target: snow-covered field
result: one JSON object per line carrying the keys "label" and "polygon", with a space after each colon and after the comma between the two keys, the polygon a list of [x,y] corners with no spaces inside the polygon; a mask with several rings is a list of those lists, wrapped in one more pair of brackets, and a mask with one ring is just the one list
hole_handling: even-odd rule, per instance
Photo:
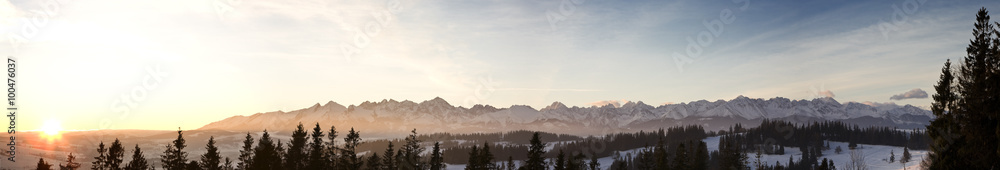
{"label": "snow-covered field", "polygon": [[[866,163],[870,170],[890,170],[905,169],[898,161],[902,156],[903,148],[901,147],[877,145],[867,145],[861,144],[859,149],[865,155]],[[838,169],[842,169],[849,160],[851,150],[847,148],[848,143],[831,141],[830,144],[831,149],[823,152],[823,156],[820,159],[826,158],[834,161]],[[786,154],[782,155],[762,155],[761,161],[773,166],[777,162],[783,165],[787,165],[790,155],[794,161],[798,162],[802,154],[797,147],[785,147]],[[911,161],[905,164],[907,170],[912,170],[919,169],[919,162],[926,156],[926,151],[918,150],[910,150],[911,156]],[[703,140],[707,145],[709,152],[718,150],[719,137],[710,137]],[[609,168],[613,161],[612,157],[605,157],[597,159],[603,169]],[[465,168],[464,164],[447,165],[447,170],[460,170]],[[619,152],[624,157],[630,153],[634,156],[641,148]],[[891,151],[895,153],[896,162],[890,163],[886,161]],[[755,161],[755,154],[748,153],[749,160],[751,163]],[[835,148],[839,146],[842,148],[843,152],[839,154],[835,154]],[[519,160],[514,162],[518,165],[522,164]]]}

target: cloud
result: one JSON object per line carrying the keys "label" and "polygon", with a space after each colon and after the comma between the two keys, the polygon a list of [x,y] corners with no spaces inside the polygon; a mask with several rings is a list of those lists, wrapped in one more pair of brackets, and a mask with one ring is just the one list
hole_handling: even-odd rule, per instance
{"label": "cloud", "polygon": [[887,102],[881,103],[877,102],[865,101],[860,103],[863,104],[868,105],[873,107],[890,106],[894,107],[899,106],[896,103],[892,102]]}
{"label": "cloud", "polygon": [[620,107],[623,103],[627,103],[628,101],[623,99],[621,100],[611,100],[599,101],[588,103],[588,105],[590,105],[600,107],[605,106],[609,104],[612,105],[617,108],[618,107]]}
{"label": "cloud", "polygon": [[835,97],[835,94],[831,92],[833,91],[827,90],[823,91],[816,92],[818,93],[816,95],[820,97],[827,97],[831,98]]}
{"label": "cloud", "polygon": [[927,98],[928,94],[924,91],[918,88],[916,88],[901,94],[894,95],[889,99],[892,100],[901,100],[915,98]]}

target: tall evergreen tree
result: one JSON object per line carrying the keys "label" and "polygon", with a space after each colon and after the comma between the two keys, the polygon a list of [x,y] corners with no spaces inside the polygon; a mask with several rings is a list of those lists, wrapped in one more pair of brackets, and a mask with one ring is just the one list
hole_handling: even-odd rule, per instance
{"label": "tall evergreen tree", "polygon": [[295,130],[292,133],[292,137],[289,144],[288,148],[285,154],[285,158],[284,169],[295,170],[303,169],[306,165],[306,154],[305,149],[307,141],[307,133],[304,129],[303,124],[299,123]]}
{"label": "tall evergreen tree", "polygon": [[253,148],[254,140],[250,133],[248,132],[243,143],[242,149],[240,150],[240,154],[238,158],[238,161],[236,169],[243,170],[248,170],[253,161],[254,150]]}
{"label": "tall evergreen tree", "polygon": [[496,169],[496,167],[494,163],[494,156],[490,150],[489,143],[487,142],[485,143],[484,143],[482,148],[479,153],[479,160],[478,158],[479,163],[483,168],[488,170],[492,170]]}
{"label": "tall evergreen tree", "polygon": [[234,170],[235,168],[233,167],[231,159],[229,157],[225,157],[225,160],[222,167],[223,167],[224,170]]}
{"label": "tall evergreen tree", "polygon": [[527,155],[527,159],[524,166],[523,165],[524,170],[545,170],[546,168],[544,158],[545,150],[544,152],[545,145],[540,141],[538,132],[535,132],[529,142],[530,144],[529,149]]}
{"label": "tall evergreen tree", "polygon": [[221,156],[219,150],[215,145],[214,136],[210,136],[210,138],[206,146],[206,153],[201,156],[200,165],[202,169],[207,170],[221,170],[223,166],[220,166],[221,162]]}
{"label": "tall evergreen tree", "polygon": [[[1000,91],[1000,38],[996,37],[1000,34],[995,28],[985,8],[978,11],[973,31],[973,38],[966,49],[967,55],[962,61],[955,77],[957,82],[954,86],[949,84],[951,80],[947,80],[949,72],[943,72],[936,88],[935,102],[932,111],[945,116],[939,116],[927,128],[932,141],[930,159],[928,166],[932,169],[993,169],[1000,168],[1000,154],[1000,125]],[[954,93],[954,100],[948,99]]]}
{"label": "tall evergreen tree", "polygon": [[167,145],[167,149],[164,151],[164,155],[161,156],[162,167],[167,170],[182,170],[186,168],[187,164],[187,153],[183,151],[186,146],[182,131],[178,129],[178,137],[172,143]]}
{"label": "tall evergreen tree", "polygon": [[273,170],[282,169],[281,165],[282,161],[280,153],[280,141],[276,142],[272,140],[266,129],[261,136],[257,143],[258,143],[254,149],[253,158],[251,163],[248,170]]}
{"label": "tall evergreen tree", "polygon": [[506,169],[503,170],[516,170],[517,168],[513,160],[512,156],[508,156],[508,159],[506,165]]}
{"label": "tall evergreen tree", "polygon": [[339,151],[340,153],[340,148],[338,147],[337,142],[338,133],[335,126],[331,125],[329,132],[327,133],[327,137],[329,141],[326,146],[328,147],[326,150],[325,156],[328,160],[329,164],[328,167],[339,167],[337,164],[339,159],[338,154]]}
{"label": "tall evergreen tree", "polygon": [[405,170],[414,170],[425,169],[426,164],[420,156],[419,154],[426,150],[420,146],[420,141],[417,137],[416,129],[413,129],[408,137],[405,138],[405,143],[400,150],[403,151],[403,159],[397,160],[400,164],[400,169]]}
{"label": "tall evergreen tree", "polygon": [[366,161],[365,166],[366,164],[365,169],[368,170],[383,170],[385,166],[383,165],[379,155],[376,153],[371,154]]}
{"label": "tall evergreen tree", "polygon": [[430,170],[442,170],[445,168],[445,164],[443,162],[443,156],[440,147],[440,142],[435,142],[434,147],[433,147],[430,160],[429,159]]}
{"label": "tall evergreen tree", "polygon": [[597,157],[596,153],[591,152],[591,159],[588,165],[589,170],[599,170],[600,166],[600,164]]}
{"label": "tall evergreen tree", "polygon": [[306,169],[321,169],[326,166],[327,166],[326,162],[327,158],[325,156],[324,150],[325,148],[323,139],[324,133],[317,122],[310,136],[312,140],[309,145],[309,151]]}
{"label": "tall evergreen tree", "polygon": [[560,149],[556,157],[554,165],[553,170],[566,170],[565,163],[566,162],[565,158],[565,154],[564,154],[562,149]]}
{"label": "tall evergreen tree", "polygon": [[94,157],[94,161],[92,163],[92,170],[105,170],[109,169],[106,163],[107,157],[108,157],[106,153],[108,149],[107,149],[103,143],[103,141],[101,141],[97,150],[98,154],[98,156]]}
{"label": "tall evergreen tree", "polygon": [[116,138],[116,139],[109,148],[108,150],[108,154],[105,164],[109,169],[114,170],[119,170],[123,167],[121,165],[123,161],[123,156],[125,151],[119,139]]}
{"label": "tall evergreen tree", "polygon": [[688,164],[688,151],[685,147],[685,143],[679,143],[675,151],[674,158],[674,165],[673,169],[678,170],[686,170],[690,169],[689,165]]}
{"label": "tall evergreen tree", "polygon": [[141,150],[137,144],[136,144],[134,148],[133,154],[130,161],[129,161],[125,167],[126,170],[144,170],[151,169]]}
{"label": "tall evergreen tree", "polygon": [[709,157],[706,143],[702,141],[698,141],[698,145],[697,150],[694,156],[694,161],[692,164],[692,169],[695,170],[704,170],[708,169],[708,163]]}
{"label": "tall evergreen tree", "polygon": [[36,166],[36,170],[52,170],[52,165],[46,162],[41,158],[39,158],[39,161]]}
{"label": "tall evergreen tree", "polygon": [[356,152],[356,148],[359,144],[361,140],[359,132],[355,131],[354,128],[351,128],[344,140],[345,141],[344,148],[341,149],[340,160],[339,158],[338,166],[343,170],[356,170],[360,169],[363,164],[357,156]]}
{"label": "tall evergreen tree", "polygon": [[382,163],[386,170],[396,170],[400,168],[398,168],[398,164],[397,162],[393,143],[390,141],[387,148],[384,152],[384,158],[382,159],[383,163]]}
{"label": "tall evergreen tree", "polygon": [[478,146],[473,145],[469,153],[468,160],[468,161],[466,165],[465,170],[484,170],[484,169],[480,164],[480,155],[478,147]]}

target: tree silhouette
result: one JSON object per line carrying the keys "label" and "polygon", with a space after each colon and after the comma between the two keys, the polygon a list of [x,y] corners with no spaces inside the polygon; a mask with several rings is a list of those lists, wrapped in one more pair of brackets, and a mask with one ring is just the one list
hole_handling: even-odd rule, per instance
{"label": "tree silhouette", "polygon": [[178,137],[170,144],[168,144],[164,152],[164,155],[161,156],[162,167],[167,170],[181,170],[186,169],[187,165],[187,153],[183,151],[186,146],[182,131],[178,129]]}
{"label": "tree silhouette", "polygon": [[309,145],[309,151],[308,158],[306,164],[306,169],[320,169],[328,165],[326,162],[328,160],[325,155],[324,149],[325,149],[323,138],[324,134],[320,126],[317,122],[310,136],[312,140]]}
{"label": "tree silhouette", "polygon": [[527,157],[528,157],[523,168],[526,170],[545,170],[546,168],[544,158],[545,150],[544,152],[545,145],[541,143],[537,132],[535,132],[529,142],[530,144]]}
{"label": "tree silhouette", "polygon": [[108,169],[106,164],[107,154],[106,155],[107,150],[104,145],[102,140],[97,148],[98,156],[94,157],[94,161],[92,163],[92,170],[106,170]]}
{"label": "tree silhouette", "polygon": [[211,136],[206,146],[206,153],[201,156],[200,167],[205,170],[221,170],[223,166],[220,166],[221,160],[219,149],[215,145],[214,136]]}
{"label": "tree silhouette", "polygon": [[52,165],[47,163],[41,158],[39,158],[39,162],[37,164],[36,169],[39,170],[50,170],[52,169]]}
{"label": "tree silhouette", "polygon": [[64,165],[59,165],[60,169],[63,170],[75,170],[77,169],[82,165],[74,160],[77,158],[71,152],[67,157],[67,163]]}
{"label": "tree silhouette", "polygon": [[381,161],[383,162],[382,165],[385,166],[385,169],[390,170],[396,170],[398,169],[398,165],[395,154],[393,142],[392,144],[391,140],[388,144],[387,148],[384,152],[384,153],[383,157]]}
{"label": "tree silhouette", "polygon": [[144,170],[151,169],[141,150],[137,144],[136,143],[133,153],[132,158],[127,164],[125,167],[126,170]]}
{"label": "tree silhouette", "polygon": [[303,169],[306,165],[306,156],[305,149],[307,141],[307,134],[304,129],[303,125],[300,122],[292,133],[292,137],[290,141],[286,153],[284,153],[285,157],[284,169],[295,170]]}
{"label": "tree silhouette", "polygon": [[243,143],[242,149],[240,150],[240,154],[238,160],[237,166],[236,168],[240,170],[248,170],[253,161],[254,150],[253,149],[254,140],[250,133],[248,132]]}
{"label": "tree silhouette", "polygon": [[280,153],[280,140],[276,145],[274,140],[273,142],[268,132],[265,129],[259,140],[257,145],[254,149],[253,159],[250,165],[249,170],[272,170],[281,169],[281,165],[282,161]]}
{"label": "tree silhouette", "polygon": [[361,138],[359,132],[355,131],[355,129],[351,128],[347,135],[344,139],[345,143],[343,148],[341,150],[340,158],[338,163],[341,169],[348,170],[356,170],[360,169],[363,163],[359,159],[356,152],[356,148],[360,143]]}
{"label": "tree silhouette", "polygon": [[326,146],[328,147],[326,150],[326,159],[327,157],[329,163],[328,167],[338,167],[337,163],[338,163],[339,158],[338,157],[338,152],[340,152],[340,148],[338,146],[336,140],[337,142],[338,133],[335,126],[331,125],[330,130],[327,135],[329,142]]}
{"label": "tree silhouette", "polygon": [[408,137],[405,138],[405,143],[400,149],[403,153],[403,159],[397,160],[400,165],[400,169],[405,170],[417,170],[425,168],[425,164],[419,154],[426,150],[420,146],[420,141],[417,137],[416,129],[413,129]]}
{"label": "tree silhouette", "polygon": [[121,163],[123,162],[123,158],[125,151],[120,141],[116,138],[115,140],[109,148],[107,157],[105,160],[105,164],[109,169],[114,170],[119,170],[122,168]]}
{"label": "tree silhouette", "polygon": [[431,158],[429,162],[430,168],[432,170],[442,170],[446,167],[445,166],[443,162],[443,157],[440,146],[440,142],[435,142],[433,149],[432,148]]}
{"label": "tree silhouette", "polygon": [[380,156],[376,153],[371,154],[373,155],[368,156],[367,160],[366,158],[365,169],[368,170],[382,170],[384,169],[384,165],[383,167]]}

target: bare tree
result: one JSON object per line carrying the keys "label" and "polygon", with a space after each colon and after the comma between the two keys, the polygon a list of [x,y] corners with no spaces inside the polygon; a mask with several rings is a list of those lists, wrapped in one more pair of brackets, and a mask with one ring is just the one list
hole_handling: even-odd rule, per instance
{"label": "bare tree", "polygon": [[844,166],[846,170],[868,170],[867,164],[866,161],[866,157],[861,149],[855,149],[850,151],[850,159],[846,162]]}

